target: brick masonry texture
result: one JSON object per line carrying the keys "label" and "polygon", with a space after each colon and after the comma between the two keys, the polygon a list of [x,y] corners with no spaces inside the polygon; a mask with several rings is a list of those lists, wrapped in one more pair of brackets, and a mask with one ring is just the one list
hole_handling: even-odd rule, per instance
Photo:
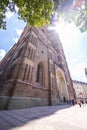
{"label": "brick masonry texture", "polygon": [[0,103],[0,108],[3,109],[17,109],[43,105],[56,105],[65,100],[68,101],[75,97],[75,93],[73,88],[73,84],[70,75],[66,60],[62,46],[61,42],[60,42],[58,34],[53,30],[49,30],[47,27],[39,28],[35,28],[31,27],[27,24],[24,30],[17,43],[14,45],[3,59],[0,64],[0,101],[3,103]]}

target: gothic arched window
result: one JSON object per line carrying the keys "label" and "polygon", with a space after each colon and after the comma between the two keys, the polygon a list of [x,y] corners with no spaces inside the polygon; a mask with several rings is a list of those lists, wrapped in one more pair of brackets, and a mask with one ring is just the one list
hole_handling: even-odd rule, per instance
{"label": "gothic arched window", "polygon": [[40,62],[37,67],[37,73],[36,82],[41,83],[39,84],[43,85],[43,66]]}

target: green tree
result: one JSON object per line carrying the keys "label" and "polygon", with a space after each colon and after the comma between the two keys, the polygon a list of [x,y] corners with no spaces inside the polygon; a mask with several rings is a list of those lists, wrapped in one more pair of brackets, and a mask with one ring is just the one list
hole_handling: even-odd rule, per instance
{"label": "green tree", "polygon": [[6,29],[6,21],[4,20],[6,16],[5,17],[6,10],[7,5],[8,7],[8,0],[7,1],[3,0],[2,1],[0,0],[0,28],[5,29]]}
{"label": "green tree", "polygon": [[80,27],[78,28],[82,31],[81,32],[87,31],[87,1],[85,1],[85,3],[84,1],[82,5],[81,5],[74,18],[74,23],[75,23],[77,27]]}
{"label": "green tree", "polygon": [[17,12],[20,19],[22,19],[26,22],[33,26],[44,26],[45,24],[49,24],[50,22],[51,13],[52,13],[54,6],[53,0],[0,0],[0,28],[5,29],[6,29],[6,21],[5,23],[6,14],[5,14],[7,10],[8,9],[13,12],[16,12],[15,8],[17,5],[18,9],[18,12]]}
{"label": "green tree", "polygon": [[13,12],[16,12],[15,8],[17,5],[18,9],[18,17],[28,23],[32,26],[43,26],[50,23],[51,22],[56,21],[60,18],[58,17],[63,17],[66,21],[71,22],[73,21],[76,25],[78,27],[79,27],[82,32],[86,31],[87,29],[87,1],[85,0],[0,0],[0,28],[5,29],[6,29],[6,23],[5,19],[6,17],[6,13],[7,9],[8,9]]}
{"label": "green tree", "polygon": [[[87,31],[87,0],[66,0],[66,4],[64,1],[63,2],[61,5],[61,9],[60,7],[59,13],[60,17],[63,17],[65,21],[71,22],[75,22],[74,23],[81,31],[82,32]],[[65,4],[63,4],[64,2]]]}

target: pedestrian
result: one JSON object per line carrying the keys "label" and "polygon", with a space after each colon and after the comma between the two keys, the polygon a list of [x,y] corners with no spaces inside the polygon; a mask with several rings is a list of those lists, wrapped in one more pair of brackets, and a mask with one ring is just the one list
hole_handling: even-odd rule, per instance
{"label": "pedestrian", "polygon": [[64,96],[63,99],[64,103],[66,100]]}
{"label": "pedestrian", "polygon": [[82,99],[81,102],[84,108],[84,101]]}
{"label": "pedestrian", "polygon": [[72,100],[72,104],[74,107],[75,103],[74,99],[72,99]]}
{"label": "pedestrian", "polygon": [[78,103],[81,108],[81,101],[79,99]]}

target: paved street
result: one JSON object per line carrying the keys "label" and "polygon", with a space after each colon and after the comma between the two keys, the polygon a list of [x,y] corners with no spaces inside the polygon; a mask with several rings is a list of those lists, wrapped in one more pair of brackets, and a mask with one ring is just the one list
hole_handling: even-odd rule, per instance
{"label": "paved street", "polygon": [[18,110],[12,110],[4,111],[0,111],[0,130],[87,130],[87,106],[83,107],[80,108],[78,105],[75,105],[74,107],[70,105],[60,105],[58,106],[52,106],[38,107],[26,109]]}

